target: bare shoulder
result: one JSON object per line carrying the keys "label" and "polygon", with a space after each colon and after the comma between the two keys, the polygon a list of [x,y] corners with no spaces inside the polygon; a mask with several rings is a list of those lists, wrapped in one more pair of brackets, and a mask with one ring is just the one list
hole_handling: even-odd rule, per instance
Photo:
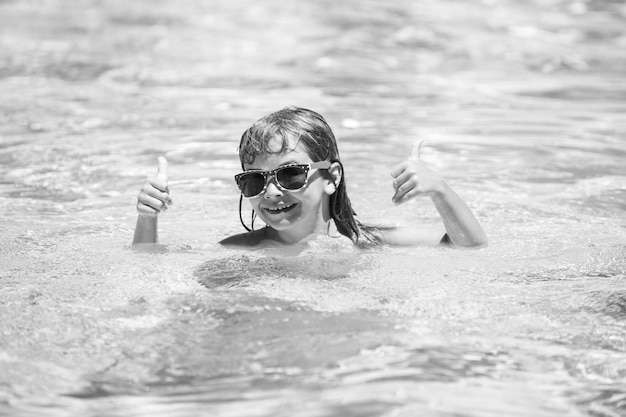
{"label": "bare shoulder", "polygon": [[249,247],[256,246],[267,238],[266,230],[264,229],[252,231],[230,236],[218,242],[223,245],[227,245]]}

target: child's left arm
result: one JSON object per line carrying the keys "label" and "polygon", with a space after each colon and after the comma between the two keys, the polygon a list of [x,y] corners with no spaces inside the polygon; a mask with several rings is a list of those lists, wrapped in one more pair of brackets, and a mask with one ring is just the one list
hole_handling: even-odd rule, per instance
{"label": "child's left arm", "polygon": [[[429,196],[432,200],[443,221],[446,233],[441,241],[447,240],[454,245],[465,247],[475,247],[487,245],[487,236],[467,205],[448,185],[439,174],[425,165],[420,158],[420,149],[423,142],[413,146],[409,158],[394,167],[391,173],[394,179],[393,184],[395,192],[392,201],[396,204],[401,204],[413,198],[420,196]],[[406,237],[401,241],[406,242]]]}

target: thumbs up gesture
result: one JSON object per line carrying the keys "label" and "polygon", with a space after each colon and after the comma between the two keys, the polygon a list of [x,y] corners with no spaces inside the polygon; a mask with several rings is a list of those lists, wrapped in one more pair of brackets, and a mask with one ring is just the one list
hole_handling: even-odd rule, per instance
{"label": "thumbs up gesture", "polygon": [[156,176],[148,178],[144,184],[138,196],[137,210],[140,215],[145,215],[155,217],[162,211],[167,210],[168,204],[172,204],[173,202],[169,194],[168,181],[168,175],[167,171],[168,165],[165,157],[158,157],[158,170]]}
{"label": "thumbs up gesture", "polygon": [[420,141],[413,145],[408,159],[398,164],[392,169],[391,174],[394,179],[393,184],[395,193],[391,200],[396,204],[400,204],[418,196],[428,196],[432,197],[445,191],[445,183],[442,177],[436,172],[425,165],[420,158],[421,148],[424,141]]}

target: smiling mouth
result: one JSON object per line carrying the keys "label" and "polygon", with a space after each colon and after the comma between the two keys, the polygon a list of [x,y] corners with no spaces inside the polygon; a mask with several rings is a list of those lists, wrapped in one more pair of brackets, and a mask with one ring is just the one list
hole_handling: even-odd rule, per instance
{"label": "smiling mouth", "polygon": [[272,214],[276,214],[289,211],[290,210],[296,206],[296,203],[286,205],[277,207],[268,207],[264,208],[264,210]]}

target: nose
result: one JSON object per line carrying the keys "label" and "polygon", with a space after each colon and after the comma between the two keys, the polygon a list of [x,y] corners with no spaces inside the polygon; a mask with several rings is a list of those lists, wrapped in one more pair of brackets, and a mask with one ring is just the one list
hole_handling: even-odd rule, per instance
{"label": "nose", "polygon": [[264,197],[264,198],[269,199],[282,196],[283,194],[282,190],[279,189],[276,185],[273,179],[269,179],[265,190]]}

